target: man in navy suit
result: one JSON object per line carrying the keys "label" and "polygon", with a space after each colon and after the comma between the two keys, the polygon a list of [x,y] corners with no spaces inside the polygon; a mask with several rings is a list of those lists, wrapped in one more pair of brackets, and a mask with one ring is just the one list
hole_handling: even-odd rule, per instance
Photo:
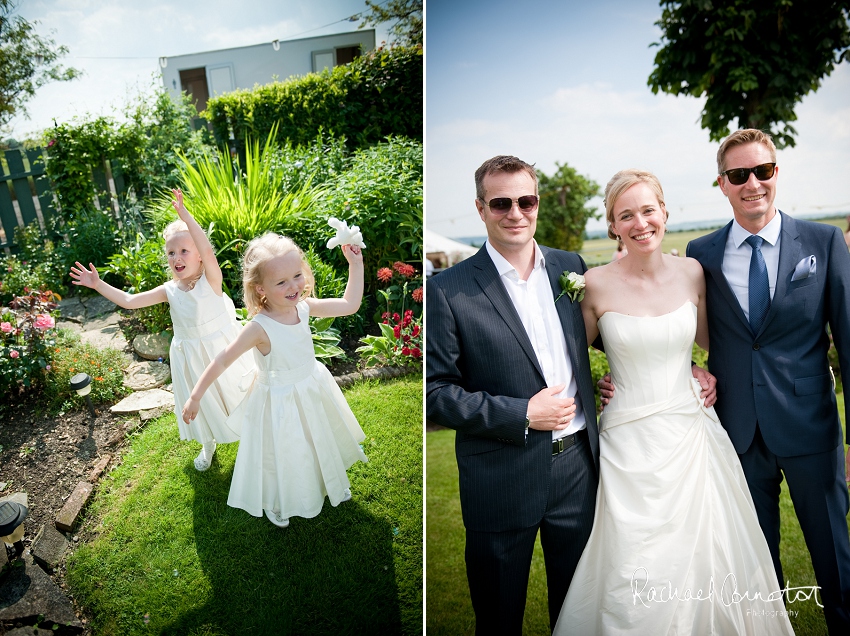
{"label": "man in navy suit", "polygon": [[577,254],[541,247],[534,240],[538,210],[537,179],[534,167],[512,156],[496,156],[476,170],[476,208],[487,229],[487,242],[476,255],[428,280],[426,287],[427,358],[427,420],[456,430],[456,446],[462,514],[466,532],[465,563],[478,634],[521,634],[531,559],[536,537],[539,529],[547,573],[550,623],[553,628],[580,556],[592,527],[598,476],[598,433],[585,330],[579,302],[561,294],[558,278],[565,272],[583,273],[587,267]]}
{"label": "man in navy suit", "polygon": [[[775,147],[769,135],[750,129],[736,131],[721,144],[718,153],[718,184],[733,208],[734,220],[720,230],[690,242],[687,253],[703,265],[706,281],[710,350],[708,368],[717,380],[716,410],[738,453],[782,589],[785,585],[779,557],[780,529],[779,494],[784,475],[810,553],[830,634],[850,634],[850,547],[846,517],[849,505],[842,431],[827,354],[829,343],[827,324],[831,330],[842,370],[850,370],[850,256],[838,227],[792,219],[774,206],[778,173]],[[790,588],[803,582],[789,581]]]}

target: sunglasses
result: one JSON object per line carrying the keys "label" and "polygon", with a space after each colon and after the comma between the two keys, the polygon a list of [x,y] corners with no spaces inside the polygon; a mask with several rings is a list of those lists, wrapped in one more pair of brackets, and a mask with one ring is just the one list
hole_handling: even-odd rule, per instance
{"label": "sunglasses", "polygon": [[508,213],[512,208],[514,202],[516,202],[521,211],[525,213],[529,213],[536,209],[540,198],[536,195],[525,195],[516,199],[512,199],[508,197],[502,197],[494,198],[487,202],[482,198],[478,198],[483,202],[495,213]]}
{"label": "sunglasses", "polygon": [[731,184],[736,185],[742,185],[748,181],[750,173],[755,174],[756,178],[761,181],[765,181],[770,179],[774,176],[776,163],[766,163],[750,168],[737,168],[724,171],[721,175],[725,175]]}

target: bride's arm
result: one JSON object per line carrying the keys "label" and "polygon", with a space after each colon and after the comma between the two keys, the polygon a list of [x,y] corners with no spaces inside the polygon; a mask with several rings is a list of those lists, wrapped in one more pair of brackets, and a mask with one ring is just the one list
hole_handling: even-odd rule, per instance
{"label": "bride's arm", "polygon": [[581,307],[587,338],[587,343],[591,344],[595,341],[599,334],[597,322],[598,318],[595,307],[596,297],[595,293],[597,276],[589,270],[585,274],[585,294],[584,298],[581,302]]}

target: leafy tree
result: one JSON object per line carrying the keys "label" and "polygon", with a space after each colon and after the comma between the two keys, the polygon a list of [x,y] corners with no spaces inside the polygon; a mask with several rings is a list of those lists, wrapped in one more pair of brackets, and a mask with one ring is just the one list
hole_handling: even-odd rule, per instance
{"label": "leafy tree", "polygon": [[69,52],[66,46],[59,46],[50,38],[43,38],[35,32],[35,23],[31,23],[19,16],[13,15],[17,7],[12,0],[0,0],[0,128],[6,125],[17,113],[26,114],[25,103],[34,96],[37,89],[50,81],[63,81],[72,80],[82,73],[74,68],[66,68],[55,62]]}
{"label": "leafy tree", "polygon": [[366,0],[366,4],[371,12],[363,17],[364,21],[358,28],[362,28],[368,25],[375,25],[386,22],[395,22],[390,30],[396,44],[407,46],[423,45],[423,0],[389,0],[389,2],[379,4]]}
{"label": "leafy tree", "polygon": [[806,94],[819,88],[823,77],[831,73],[835,65],[850,57],[849,0],[765,0],[759,3],[748,0],[661,0],[662,15],[657,24],[662,30],[661,47],[655,58],[655,67],[647,81],[654,93],[661,91],[675,95],[708,96],[702,112],[701,126],[709,131],[710,139],[717,142],[730,133],[729,124],[737,118],[739,127],[758,128],[772,133],[779,147],[794,145],[796,130],[788,123],[796,120],[795,107]]}
{"label": "leafy tree", "polygon": [[595,208],[586,207],[589,200],[599,194],[599,185],[588,178],[582,176],[567,164],[556,163],[557,170],[551,177],[537,169],[540,201],[537,221],[536,240],[541,244],[571,251],[581,251],[586,224],[589,219],[599,218]]}

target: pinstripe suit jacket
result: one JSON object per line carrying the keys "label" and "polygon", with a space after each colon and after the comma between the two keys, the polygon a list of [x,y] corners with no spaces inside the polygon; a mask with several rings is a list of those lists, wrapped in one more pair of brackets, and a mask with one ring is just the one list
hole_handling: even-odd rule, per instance
{"label": "pinstripe suit jacket", "polygon": [[[525,420],[529,399],[546,387],[542,369],[520,319],[485,247],[472,257],[428,280],[426,288],[426,370],[426,409],[428,421],[457,430],[456,450],[463,521],[468,530],[497,532],[527,528],[540,522],[546,508],[551,468],[551,432],[531,430],[525,435]],[[584,324],[579,304],[563,296],[556,304],[578,388],[578,398],[585,412],[590,443],[598,473],[598,431]],[[541,246],[554,297],[560,293],[558,278],[563,271],[586,272],[586,265],[578,255]]]}

